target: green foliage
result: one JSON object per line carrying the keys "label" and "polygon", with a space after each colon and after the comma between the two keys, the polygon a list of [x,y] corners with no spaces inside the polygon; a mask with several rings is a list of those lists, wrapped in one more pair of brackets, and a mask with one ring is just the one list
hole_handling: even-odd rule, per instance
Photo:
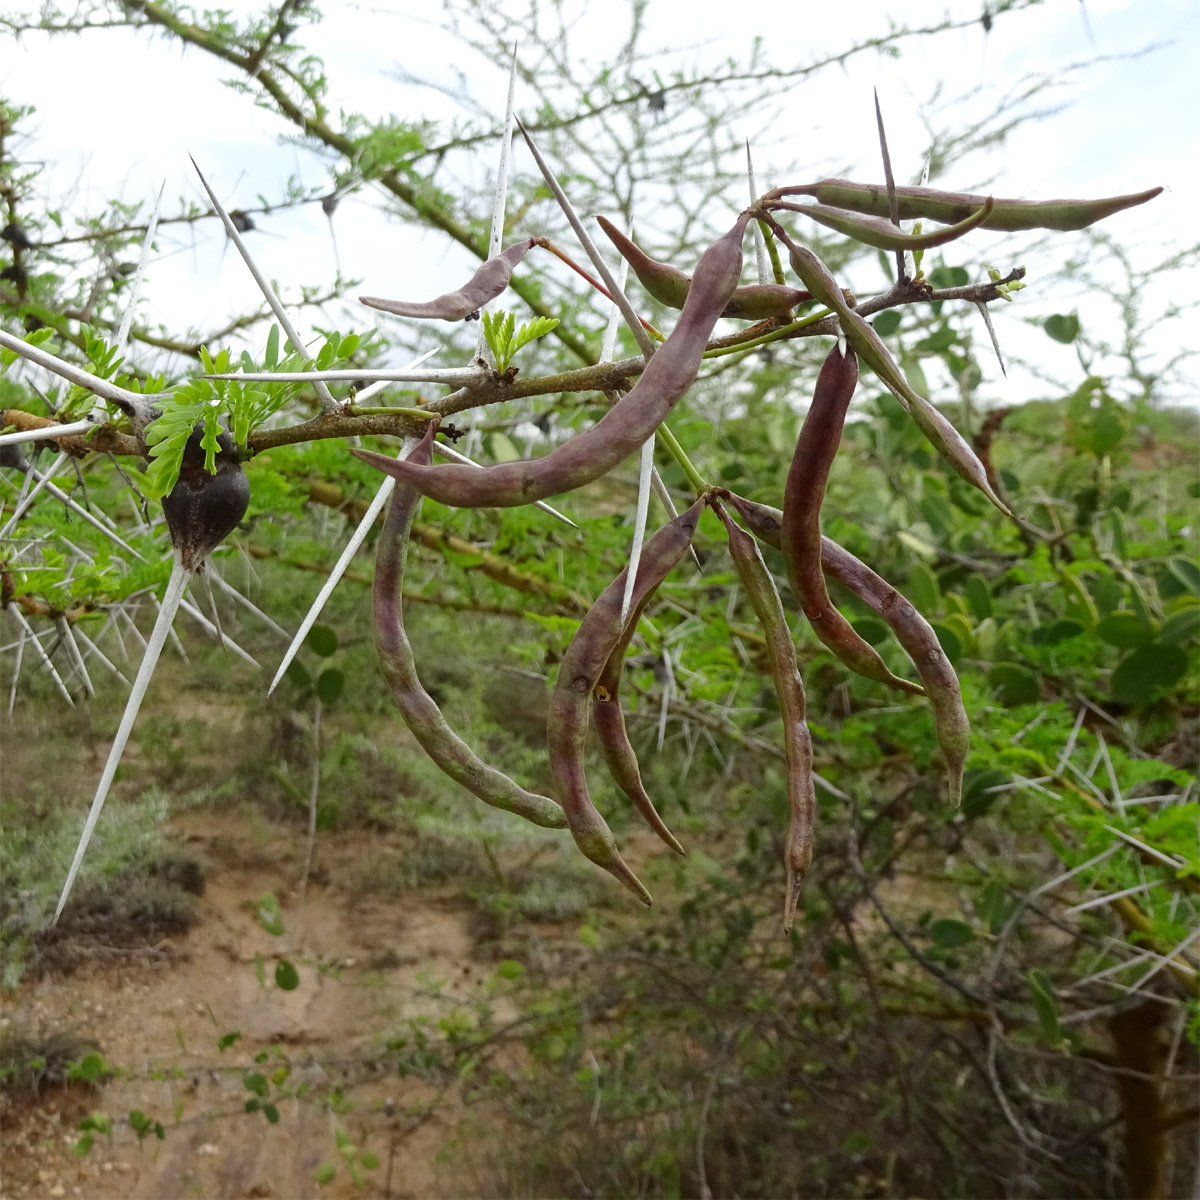
{"label": "green foliage", "polygon": [[522,325],[517,330],[512,312],[498,310],[494,312],[484,312],[482,318],[485,339],[492,352],[497,371],[503,374],[508,372],[516,355],[523,347],[553,331],[559,324],[559,319],[540,317]]}

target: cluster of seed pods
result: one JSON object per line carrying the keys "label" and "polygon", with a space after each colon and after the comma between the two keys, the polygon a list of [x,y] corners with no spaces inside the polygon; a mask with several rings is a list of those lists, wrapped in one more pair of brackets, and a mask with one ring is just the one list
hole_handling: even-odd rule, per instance
{"label": "cluster of seed pods", "polygon": [[[820,510],[862,359],[893,393],[953,469],[1008,514],[974,452],[944,415],[912,389],[882,341],[812,250],[796,242],[771,214],[792,209],[879,249],[912,250],[941,245],[973,229],[1078,228],[1158,194],[1038,204],[909,188],[879,189],[836,179],[767,193],[703,254],[692,276],[650,257],[602,216],[599,224],[652,298],[681,311],[677,324],[629,392],[598,423],[542,458],[476,469],[430,463],[434,425],[409,457],[393,458],[359,449],[353,452],[399,481],[379,551],[375,596],[377,630],[384,668],[408,725],[437,764],[481,799],[550,827],[567,826],[581,850],[648,905],[651,896],[622,857],[608,824],[591,801],[583,764],[587,732],[594,725],[611,776],[662,841],[676,853],[684,853],[647,795],[621,710],[619,694],[626,651],[652,595],[688,552],[704,505],[723,521],[735,570],[761,625],[783,725],[790,821],[785,841],[784,929],[790,929],[812,853],[815,804],[812,743],[805,716],[805,695],[782,599],[754,539],[781,551],[792,593],[820,640],[849,670],[928,700],[947,767],[951,806],[958,807],[970,731],[958,680],[931,626],[895,588],[821,532]],[[549,705],[546,741],[558,802],[533,795],[484,764],[452,733],[417,678],[399,601],[408,528],[421,493],[454,507],[513,507],[584,486],[605,474],[651,438],[695,379],[718,318],[788,319],[794,307],[816,300],[836,314],[842,335],[824,360],[788,473],[781,512],[720,488],[704,487],[692,507],[663,526],[647,544],[627,596],[628,568],[596,599],[564,655]],[[463,320],[500,293],[526,251],[542,239],[528,239],[488,263],[462,288],[423,305],[369,299],[368,304],[404,315]],[[882,618],[913,663],[920,685],[895,675],[833,605],[826,586],[829,575]],[[786,249],[805,290],[767,283],[739,287],[743,233],[752,216],[761,219]],[[901,214],[954,223],[922,234],[907,234],[882,217],[899,200]],[[792,204],[788,195],[813,195],[816,205]],[[750,533],[735,522],[725,505],[738,514]]]}

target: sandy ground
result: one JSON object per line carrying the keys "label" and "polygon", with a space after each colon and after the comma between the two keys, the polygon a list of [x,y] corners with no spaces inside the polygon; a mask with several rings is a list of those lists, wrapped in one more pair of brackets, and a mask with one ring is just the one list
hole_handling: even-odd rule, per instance
{"label": "sandy ground", "polygon": [[[174,822],[172,834],[207,866],[207,887],[198,902],[199,921],[189,933],[114,955],[82,957],[74,971],[47,973],[27,981],[6,1004],[5,1021],[38,1037],[69,1030],[96,1041],[119,1074],[102,1088],[79,1083],[10,1096],[3,1119],[0,1193],[7,1197],[267,1197],[360,1196],[419,1197],[476,1192],[454,1148],[460,1125],[454,1093],[416,1075],[400,1076],[383,1058],[385,1037],[416,1015],[436,1019],[483,992],[494,969],[472,934],[475,911],[450,891],[409,891],[391,897],[356,896],[338,883],[387,838],[361,831],[319,842],[313,875],[303,896],[296,894],[297,834],[268,831],[232,813],[190,814]],[[288,1077],[270,1088],[281,1118],[273,1125],[260,1113],[246,1114],[245,1070],[270,1076],[286,1064]],[[358,1189],[338,1152],[337,1129],[379,1160]],[[114,1120],[110,1138],[99,1134],[86,1157],[74,1154],[80,1119],[99,1108]],[[268,890],[282,901],[287,931],[273,938],[256,918],[256,900]],[[139,1141],[126,1118],[132,1108],[164,1124],[167,1136]],[[297,965],[301,983],[291,992],[273,984],[274,963],[283,956]],[[314,1178],[321,1163],[339,1163],[334,1181],[320,1187]],[[217,1040],[235,1030],[241,1039],[222,1051]],[[257,978],[256,955],[266,965],[266,987]],[[257,1067],[253,1058],[264,1050],[270,1057]],[[490,996],[493,1008],[503,1009],[503,997]]]}

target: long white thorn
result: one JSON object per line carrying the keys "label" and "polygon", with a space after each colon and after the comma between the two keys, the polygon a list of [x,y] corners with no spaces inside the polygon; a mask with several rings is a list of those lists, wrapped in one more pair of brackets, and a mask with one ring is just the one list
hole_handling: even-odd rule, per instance
{"label": "long white thorn", "polygon": [[[758,221],[753,221],[754,238],[758,283],[769,284],[773,281],[764,235]],[[752,158],[749,140],[746,138],[746,154],[747,172],[750,200],[752,204],[758,199],[759,193]]]}
{"label": "long white thorn", "polygon": [[98,645],[80,628],[76,628],[74,632],[77,637],[82,640],[89,650],[109,671],[117,676],[128,687],[130,682],[115,665],[100,649]]}
{"label": "long white thorn", "polygon": [[589,258],[597,270],[634,335],[647,362],[652,356],[656,347],[612,273],[608,265],[600,254],[575,210],[550,168],[533,141],[528,131],[518,118],[517,123],[542,174],[567,218]]}
{"label": "long white thorn", "polygon": [[0,445],[8,445],[48,440],[88,433],[96,424],[90,417],[67,424],[51,425],[35,429],[21,430],[12,433],[0,435]]}
{"label": "long white thorn", "polygon": [[620,616],[620,622],[623,627],[628,617],[644,542],[652,477],[654,469],[653,455],[654,449],[654,440],[652,436],[641,447],[639,465],[639,482],[634,531]]}
{"label": "long white thorn", "polygon": [[1001,352],[988,305],[981,301],[976,301],[976,305],[983,320],[991,341],[992,346],[997,358],[1003,375],[1007,379],[1007,372],[1003,356]]}
{"label": "long white thorn", "polygon": [[[313,361],[273,288],[254,262],[236,227],[193,158],[192,161],[205,191],[224,225],[228,236],[243,259],[296,352],[308,362]],[[333,398],[324,382],[317,382],[314,389],[325,413],[339,412],[342,406]]]}
{"label": "long white thorn", "polygon": [[[321,588],[292,640],[268,689],[267,696],[271,695],[294,658],[358,549],[370,530],[394,488],[395,480],[390,476],[385,476],[384,480],[343,550],[330,574]],[[405,439],[401,452],[404,456],[415,443],[415,439]]]}
{"label": "long white thorn", "polygon": [[[654,440],[653,435],[642,445],[639,457],[639,480],[633,536],[619,621],[623,627],[629,615],[644,539],[652,477],[654,470],[653,456]],[[611,362],[615,354],[618,319],[618,307],[612,304],[602,344],[600,363]],[[627,279],[628,262],[623,259],[618,270],[618,285],[623,289]],[[627,234],[632,239],[633,233],[632,226]]]}
{"label": "long white thorn", "polygon": [[[92,513],[72,499],[69,495],[46,479],[45,486],[47,493],[66,505],[82,519],[90,524],[116,544],[141,561],[146,562],[146,558],[130,545]],[[35,479],[41,478],[40,472],[32,471]]]}
{"label": "long white thorn", "polygon": [[[509,163],[511,155],[511,139],[514,120],[514,106],[517,60],[517,47],[514,43],[511,63],[505,112],[497,170],[489,239],[488,259],[495,257],[501,250],[505,221]],[[475,358],[482,356],[485,340],[483,326],[481,321],[476,345]],[[472,410],[472,425],[477,411]]]}
{"label": "long white thorn", "polygon": [[182,598],[190,573],[184,566],[180,555],[176,551],[171,572],[156,621],[101,777],[51,923],[56,925],[68,898],[127,743],[135,720]]}
{"label": "long white thorn", "polygon": [[56,623],[60,638],[67,648],[69,655],[73,661],[76,671],[80,676],[84,684],[85,690],[88,696],[94,698],[95,691],[82,656],[69,624],[65,617],[59,617]]}
{"label": "long white thorn", "polygon": [[317,370],[302,372],[236,372],[216,373],[202,377],[217,380],[276,382],[340,382],[351,383],[362,380],[374,382],[396,382],[441,383],[455,388],[483,382],[490,377],[491,371],[476,367],[417,370],[406,368],[374,368]]}
{"label": "long white thorn", "polygon": [[27,638],[26,630],[21,627],[19,640],[16,648],[14,670],[7,706],[7,715],[11,717],[14,709],[18,683],[22,666],[24,649]]}
{"label": "long white thorn", "polygon": [[194,604],[183,598],[179,607],[189,616],[203,627],[206,633],[225,648],[229,650],[255,668],[261,671],[262,665],[239,645],[231,639],[223,636],[217,626]]}
{"label": "long white thorn", "polygon": [[14,606],[10,609],[28,639],[32,641],[36,652],[70,707],[74,707],[74,700],[38,637],[21,611]]}
{"label": "long white thorn", "polygon": [[86,389],[106,400],[113,402],[126,411],[131,409],[145,412],[157,395],[143,395],[129,391],[59,358],[0,329],[0,346],[12,350],[20,356],[70,382]]}
{"label": "long white thorn", "polygon": [[122,353],[127,343],[131,328],[137,301],[140,293],[161,209],[162,198],[165,188],[165,181],[160,187],[142,245],[138,265],[133,278],[127,303],[118,331],[115,347],[118,354]]}
{"label": "long white thorn", "polygon": [[33,486],[18,503],[11,518],[0,530],[0,539],[5,538],[32,506],[39,493],[48,486],[52,477],[68,456],[66,451],[61,451],[59,455],[44,474],[37,478],[37,482]]}
{"label": "long white thorn", "polygon": [[274,632],[285,640],[289,640],[291,635],[268,615],[220,575],[209,560],[206,573],[213,582],[234,600],[258,618]]}
{"label": "long white thorn", "polygon": [[[367,387],[357,392],[353,403],[358,404],[385,389],[389,381],[385,380],[378,380]],[[414,369],[441,351],[442,347],[438,346],[418,356],[405,365],[404,370]]]}

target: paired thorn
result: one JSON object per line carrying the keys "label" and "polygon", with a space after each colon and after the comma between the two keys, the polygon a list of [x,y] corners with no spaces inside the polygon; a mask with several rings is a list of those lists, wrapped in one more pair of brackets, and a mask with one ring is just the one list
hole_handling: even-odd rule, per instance
{"label": "paired thorn", "polygon": [[[195,160],[191,159],[201,183],[223,224],[228,236],[243,259],[294,349],[308,362],[312,361],[295,327],[270,283],[258,268],[243,241],[237,225],[211,188]],[[324,412],[328,414],[340,411],[342,406],[335,400],[324,382],[315,381],[314,387]],[[275,376],[282,381],[284,376]]]}

